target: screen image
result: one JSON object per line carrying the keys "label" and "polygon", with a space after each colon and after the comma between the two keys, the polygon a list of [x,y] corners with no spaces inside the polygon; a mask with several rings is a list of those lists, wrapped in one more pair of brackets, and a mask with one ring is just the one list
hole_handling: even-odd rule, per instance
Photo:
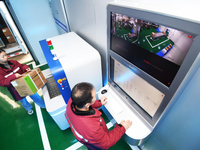
{"label": "screen image", "polygon": [[113,81],[133,100],[137,103],[139,107],[140,107],[152,117],[154,116],[160,105],[165,95],[143,79],[133,72],[132,70],[125,66],[115,59],[111,57],[111,68],[112,68],[110,73],[112,81]]}
{"label": "screen image", "polygon": [[195,38],[195,36],[189,34],[178,30],[151,22],[116,13],[111,12],[111,29],[110,49],[118,54],[130,62],[168,87],[170,86],[179,69],[191,46]]}

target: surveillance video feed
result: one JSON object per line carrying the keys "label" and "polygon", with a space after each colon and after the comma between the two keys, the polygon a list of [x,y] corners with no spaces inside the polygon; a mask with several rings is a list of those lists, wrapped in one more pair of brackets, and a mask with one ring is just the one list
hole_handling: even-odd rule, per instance
{"label": "surveillance video feed", "polygon": [[166,85],[169,86],[173,80],[189,50],[194,40],[195,36],[183,32],[178,30],[148,21],[142,20],[128,16],[116,13],[111,13],[111,30],[110,49],[114,51],[126,59],[134,64],[138,67],[152,76]]}
{"label": "surveillance video feed", "polygon": [[174,63],[180,66],[184,59],[195,37],[189,34],[167,27],[150,22],[127,16],[121,14],[113,13],[112,14],[112,33],[132,43],[142,47],[147,50]]}

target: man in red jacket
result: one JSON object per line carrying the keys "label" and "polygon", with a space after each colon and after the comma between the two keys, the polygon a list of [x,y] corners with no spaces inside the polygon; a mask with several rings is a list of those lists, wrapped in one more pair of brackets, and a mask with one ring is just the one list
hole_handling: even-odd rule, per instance
{"label": "man in red jacket", "polygon": [[[22,76],[22,74],[25,72],[31,71],[30,70],[29,66],[24,64],[20,64],[20,63],[14,60],[12,60],[8,61],[8,58],[4,50],[0,48],[0,86],[7,87],[7,89],[8,89],[15,100],[16,101],[20,101],[23,107],[27,110],[29,115],[33,114],[32,105],[27,101],[26,97],[20,97],[20,96],[13,86],[12,87],[11,81],[16,79]],[[40,107],[45,108],[45,105],[43,100],[38,94],[38,93],[33,94],[35,95],[30,95],[30,96],[36,104],[38,104]]]}
{"label": "man in red jacket", "polygon": [[131,126],[132,122],[128,120],[129,121],[123,121],[119,124],[117,124],[115,128],[113,130],[109,131],[104,120],[101,116],[102,113],[98,110],[96,108],[100,107],[105,104],[106,104],[107,101],[105,96],[103,96],[100,100],[96,100],[96,93],[94,88],[92,84],[83,82],[78,84],[73,88],[71,93],[71,97],[68,102],[66,111],[65,115],[73,133],[78,141],[79,141],[84,144],[87,148],[96,150],[99,149],[107,149],[115,144],[121,137],[130,126]]}

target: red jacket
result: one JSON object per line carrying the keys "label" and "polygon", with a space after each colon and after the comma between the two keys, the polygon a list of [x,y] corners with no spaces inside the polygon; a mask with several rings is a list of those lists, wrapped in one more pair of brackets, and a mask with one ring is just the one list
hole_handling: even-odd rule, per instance
{"label": "red jacket", "polygon": [[75,135],[76,139],[82,143],[90,149],[95,149],[93,150],[102,149],[107,149],[115,144],[121,137],[125,132],[125,128],[124,127],[120,125],[116,125],[116,126],[113,130],[109,131],[104,120],[101,116],[102,113],[99,110],[95,109],[102,106],[102,105],[98,100],[94,103],[88,112],[79,111],[78,115],[70,97],[68,102],[65,115],[73,133]]}
{"label": "red jacket", "polygon": [[15,73],[24,74],[22,73],[26,72],[26,69],[30,67],[29,66],[24,64],[20,64],[20,63],[14,60],[9,60],[11,61],[8,61],[9,66],[10,64],[11,69],[8,69],[3,66],[5,65],[0,64],[0,86],[7,87],[11,94],[15,100],[16,101],[18,101],[22,99],[22,97],[20,97],[20,96],[14,88],[11,83],[12,80],[16,79]]}

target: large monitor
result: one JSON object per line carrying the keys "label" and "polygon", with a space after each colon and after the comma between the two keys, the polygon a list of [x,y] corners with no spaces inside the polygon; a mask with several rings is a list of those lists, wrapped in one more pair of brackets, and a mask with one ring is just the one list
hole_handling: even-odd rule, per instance
{"label": "large monitor", "polygon": [[108,27],[108,80],[111,84],[118,92],[131,107],[138,112],[139,116],[152,126],[154,127],[172,99],[172,98],[184,79],[195,60],[199,52],[200,34],[200,24],[184,19],[177,18],[173,16],[135,8],[131,8],[115,5],[108,5],[107,9]]}
{"label": "large monitor", "polygon": [[180,67],[192,44],[195,38],[195,35],[188,33],[169,27],[150,21],[143,20],[133,17],[117,13],[111,12],[111,34],[110,49],[126,59],[133,64],[159,81],[165,85],[169,87],[170,86]]}

